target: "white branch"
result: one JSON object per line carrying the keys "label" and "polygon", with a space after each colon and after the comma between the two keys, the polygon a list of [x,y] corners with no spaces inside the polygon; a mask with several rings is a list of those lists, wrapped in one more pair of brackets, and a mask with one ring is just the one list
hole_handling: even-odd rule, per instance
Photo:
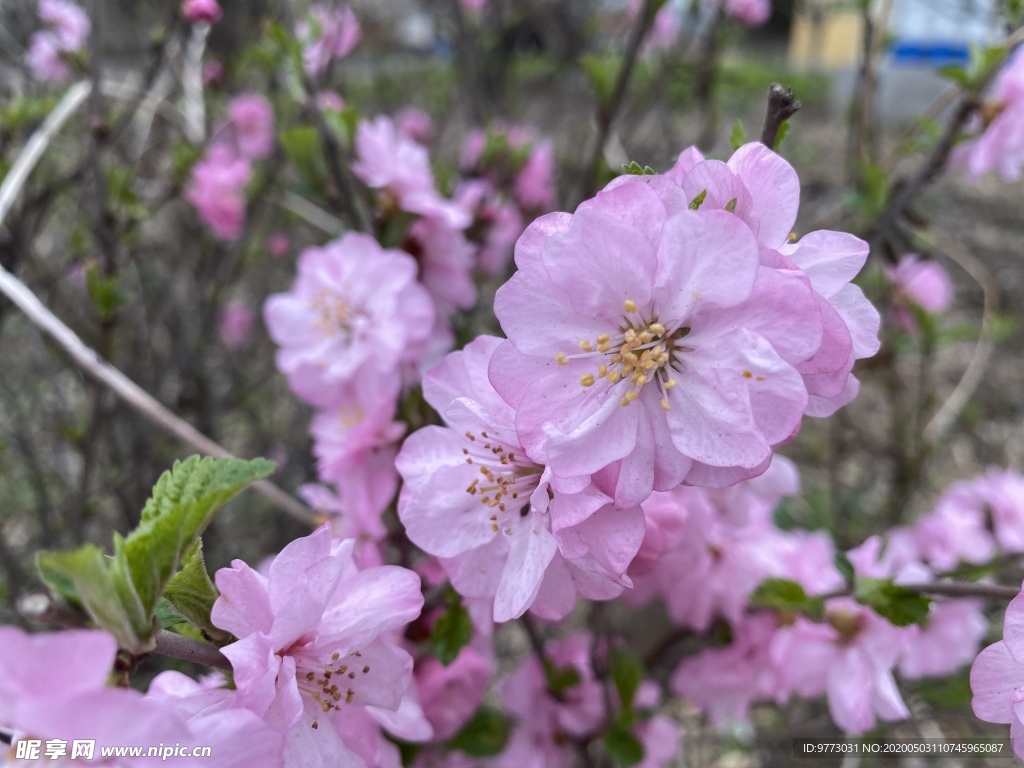
{"label": "white branch", "polygon": [[202,59],[211,25],[204,23],[197,23],[192,26],[192,32],[185,51],[182,74],[184,99],[184,112],[186,119],[187,133],[189,140],[195,144],[201,144],[205,138],[205,108],[202,75]]}

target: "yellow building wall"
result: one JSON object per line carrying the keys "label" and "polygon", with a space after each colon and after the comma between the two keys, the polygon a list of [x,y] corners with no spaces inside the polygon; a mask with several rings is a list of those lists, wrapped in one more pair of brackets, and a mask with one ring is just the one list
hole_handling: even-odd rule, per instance
{"label": "yellow building wall", "polygon": [[857,66],[860,60],[862,18],[859,11],[849,8],[850,3],[844,3],[845,7],[827,0],[810,0],[799,4],[795,10],[789,48],[789,64],[795,68],[819,70],[844,69]]}

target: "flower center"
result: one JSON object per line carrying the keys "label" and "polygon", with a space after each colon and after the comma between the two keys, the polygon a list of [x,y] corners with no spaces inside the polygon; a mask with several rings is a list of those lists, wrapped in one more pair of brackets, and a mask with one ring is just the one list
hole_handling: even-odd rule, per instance
{"label": "flower center", "polygon": [[[351,704],[356,693],[349,684],[360,674],[365,675],[370,672],[370,665],[360,664],[361,653],[357,651],[341,660],[340,652],[334,652],[326,665],[312,660],[307,660],[297,656],[297,681],[299,689],[311,695],[325,715],[339,708],[342,703]],[[314,720],[311,728],[318,729],[318,721]]]}
{"label": "flower center", "polygon": [[599,360],[596,374],[590,373],[580,376],[580,384],[587,389],[602,379],[613,385],[627,378],[632,386],[621,398],[620,404],[625,407],[635,401],[646,384],[655,382],[662,392],[661,407],[666,411],[671,409],[666,392],[678,383],[673,375],[678,369],[677,353],[691,350],[678,342],[691,332],[688,326],[665,326],[656,316],[646,319],[640,314],[634,301],[627,300],[623,303],[626,314],[616,334],[602,334],[592,341],[584,339],[577,342],[581,353],[570,355],[560,351],[554,358],[559,365],[567,365],[569,360],[596,356]]}
{"label": "flower center", "polygon": [[467,464],[477,465],[482,478],[474,478],[465,490],[470,495],[476,497],[487,510],[491,511],[491,527],[494,532],[499,531],[498,513],[506,511],[506,505],[512,504],[522,497],[524,504],[528,504],[529,498],[538,485],[542,468],[535,464],[524,455],[518,455],[519,447],[506,444],[483,431],[478,435],[468,431],[464,434],[468,441],[468,446],[462,449]]}
{"label": "flower center", "polygon": [[334,292],[322,291],[311,301],[311,306],[317,315],[314,325],[326,337],[352,332],[352,321],[357,312],[343,297]]}

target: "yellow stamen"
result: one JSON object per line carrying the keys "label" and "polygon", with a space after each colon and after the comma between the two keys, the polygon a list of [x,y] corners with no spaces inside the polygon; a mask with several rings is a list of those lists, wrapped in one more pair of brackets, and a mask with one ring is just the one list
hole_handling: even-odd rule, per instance
{"label": "yellow stamen", "polygon": [[591,387],[595,382],[595,376],[592,374],[586,374],[580,377],[581,384],[585,387]]}
{"label": "yellow stamen", "polygon": [[637,310],[637,305],[633,300],[627,299],[624,303],[624,308],[627,313],[635,313]]}

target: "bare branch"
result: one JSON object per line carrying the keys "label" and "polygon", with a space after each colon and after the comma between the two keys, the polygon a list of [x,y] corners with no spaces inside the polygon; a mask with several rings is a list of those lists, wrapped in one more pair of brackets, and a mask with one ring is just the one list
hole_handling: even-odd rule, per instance
{"label": "bare branch", "polygon": [[761,133],[760,142],[769,148],[774,150],[779,131],[783,123],[794,115],[801,107],[801,103],[796,99],[792,90],[784,88],[781,84],[775,83],[769,87],[767,97],[767,107]]}
{"label": "bare branch", "polygon": [[156,646],[153,653],[215,668],[231,671],[232,667],[230,662],[221,652],[217,646],[206,643],[165,630],[161,630],[156,637]]}

